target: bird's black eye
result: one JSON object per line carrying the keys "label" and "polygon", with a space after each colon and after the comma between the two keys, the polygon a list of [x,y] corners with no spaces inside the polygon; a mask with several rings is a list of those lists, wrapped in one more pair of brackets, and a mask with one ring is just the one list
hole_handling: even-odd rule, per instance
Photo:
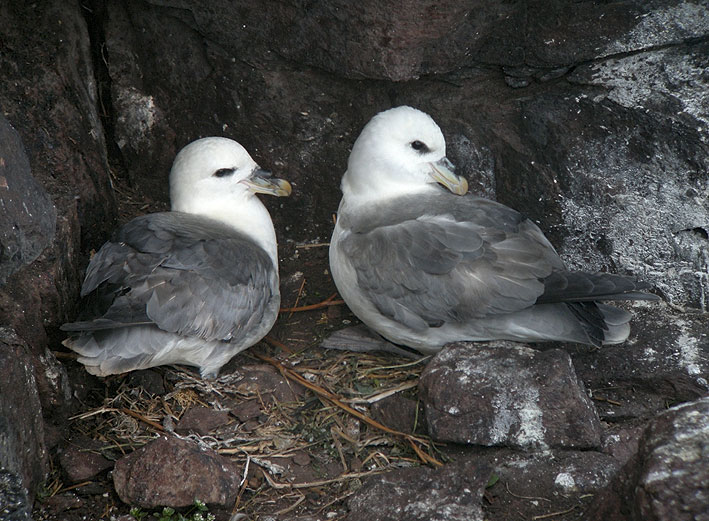
{"label": "bird's black eye", "polygon": [[429,151],[427,145],[417,139],[410,144],[413,149],[421,153],[425,153]]}
{"label": "bird's black eye", "polygon": [[221,168],[214,172],[214,176],[219,178],[229,176],[234,174],[235,170],[236,169],[230,168]]}

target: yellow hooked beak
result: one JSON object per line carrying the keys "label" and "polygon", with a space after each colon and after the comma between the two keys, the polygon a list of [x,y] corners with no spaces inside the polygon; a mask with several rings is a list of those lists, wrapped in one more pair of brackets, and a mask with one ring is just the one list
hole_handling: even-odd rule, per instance
{"label": "yellow hooked beak", "polygon": [[248,187],[251,192],[256,193],[260,193],[282,197],[289,196],[292,191],[291,183],[283,179],[272,177],[271,173],[263,169],[257,168],[249,179],[243,181]]}
{"label": "yellow hooked beak", "polygon": [[468,190],[468,184],[466,179],[455,174],[454,171],[455,167],[445,156],[442,159],[430,164],[432,168],[431,177],[440,184],[456,195],[465,195]]}

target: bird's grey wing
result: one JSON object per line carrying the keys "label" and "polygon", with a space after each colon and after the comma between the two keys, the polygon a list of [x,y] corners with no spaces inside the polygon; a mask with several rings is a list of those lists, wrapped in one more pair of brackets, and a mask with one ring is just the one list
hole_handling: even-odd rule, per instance
{"label": "bird's grey wing", "polygon": [[[513,210],[496,203],[484,212],[470,211],[463,216],[451,214],[425,215],[388,225],[368,226],[360,222],[342,239],[341,248],[356,271],[359,288],[382,314],[415,330],[438,326],[446,322],[459,322],[492,314],[513,312],[533,305],[545,289],[541,280],[562,264],[551,245],[535,225]],[[490,212],[500,212],[497,220]]]}
{"label": "bird's grey wing", "polygon": [[91,261],[81,293],[99,304],[94,308],[101,310],[88,320],[64,326],[64,330],[94,330],[153,323],[163,330],[187,336],[197,336],[209,340],[235,340],[253,324],[259,322],[278,290],[277,274],[268,255],[259,247],[244,237],[227,230],[216,228],[213,221],[189,216],[166,213],[148,215],[135,219],[122,228],[115,240],[104,245]]}
{"label": "bird's grey wing", "polygon": [[553,273],[544,280],[544,292],[537,301],[541,303],[597,301],[602,300],[654,300],[659,297],[644,291],[650,289],[650,285],[627,276],[605,273],[593,273],[560,271]]}

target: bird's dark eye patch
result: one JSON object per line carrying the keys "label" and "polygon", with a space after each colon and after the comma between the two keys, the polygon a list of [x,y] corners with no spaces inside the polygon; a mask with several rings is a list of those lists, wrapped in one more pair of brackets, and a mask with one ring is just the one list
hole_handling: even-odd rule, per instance
{"label": "bird's dark eye patch", "polygon": [[424,143],[418,140],[414,140],[416,141],[411,142],[410,146],[415,150],[422,154],[428,152],[429,150],[428,146]]}
{"label": "bird's dark eye patch", "polygon": [[235,171],[235,169],[231,168],[221,168],[214,172],[213,176],[221,178],[222,177],[233,175]]}

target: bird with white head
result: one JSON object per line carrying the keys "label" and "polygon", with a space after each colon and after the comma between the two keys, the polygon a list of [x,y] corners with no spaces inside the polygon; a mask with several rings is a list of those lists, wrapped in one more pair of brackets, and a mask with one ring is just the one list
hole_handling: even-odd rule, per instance
{"label": "bird with white head", "polygon": [[658,298],[645,292],[648,285],[617,274],[570,272],[537,225],[516,211],[497,202],[467,194],[467,181],[456,174],[446,155],[445,139],[439,127],[429,115],[405,105],[377,114],[364,128],[354,144],[341,185],[343,194],[330,247],[331,273],[342,298],[362,322],[391,342],[427,353],[439,351],[445,343],[464,340],[568,341],[596,345],[619,343],[628,338],[630,313],[600,302],[607,300]]}
{"label": "bird with white head", "polygon": [[90,262],[82,288],[85,309],[79,321],[62,325],[62,329],[72,334],[63,343],[79,354],[79,360],[90,373],[103,376],[168,364],[183,364],[199,367],[203,377],[214,377],[233,356],[257,342],[271,329],[277,317],[280,301],[276,236],[268,211],[254,194],[260,193],[287,197],[291,192],[291,184],[261,169],[240,144],[227,138],[209,137],[190,143],[177,154],[170,173],[171,211],[137,217],[118,230],[114,238],[103,246]]}

